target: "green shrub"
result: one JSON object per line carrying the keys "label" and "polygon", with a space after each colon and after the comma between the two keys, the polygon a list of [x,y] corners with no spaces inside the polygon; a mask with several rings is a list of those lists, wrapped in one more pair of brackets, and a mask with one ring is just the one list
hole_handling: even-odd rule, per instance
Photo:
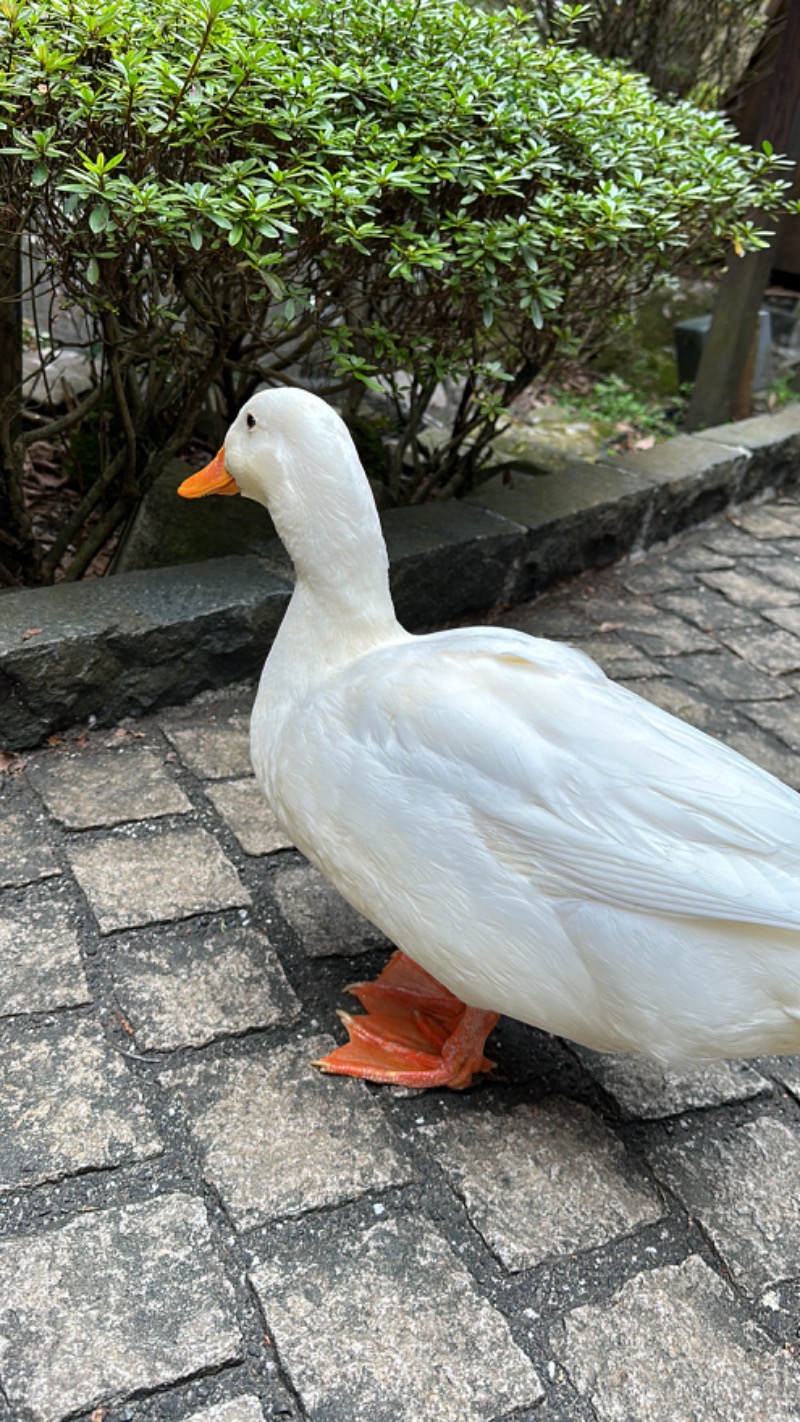
{"label": "green shrub", "polygon": [[[398,437],[387,442],[385,477],[397,500],[416,500],[469,487],[501,406],[562,354],[593,353],[656,275],[688,261],[701,264],[760,243],[758,227],[783,194],[771,160],[737,146],[722,118],[657,99],[645,81],[577,50],[567,38],[543,46],[530,17],[511,10],[491,15],[449,0],[156,0],[3,0],[0,7],[1,243],[28,233],[43,266],[38,279],[56,286],[92,318],[99,385],[50,429],[59,435],[93,417],[101,445],[102,473],[86,487],[78,511],[29,577],[49,580],[71,538],[86,535],[65,576],[76,577],[191,432],[211,393],[221,427],[260,381],[314,381],[354,416],[366,384],[379,383],[400,417]],[[18,435],[18,398],[6,390],[0,413],[6,481],[18,480],[27,434]],[[462,383],[448,423],[433,441],[421,427],[435,387],[445,378]]]}

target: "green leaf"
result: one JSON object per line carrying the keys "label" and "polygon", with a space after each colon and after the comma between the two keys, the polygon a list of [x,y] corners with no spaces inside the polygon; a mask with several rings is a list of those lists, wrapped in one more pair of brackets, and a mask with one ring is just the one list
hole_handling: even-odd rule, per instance
{"label": "green leaf", "polygon": [[86,278],[90,285],[95,285],[99,278],[99,265],[97,259],[93,256],[88,263],[86,271]]}
{"label": "green leaf", "polygon": [[108,225],[109,219],[109,208],[104,204],[100,204],[92,209],[89,215],[89,226],[93,233],[97,234],[103,232]]}

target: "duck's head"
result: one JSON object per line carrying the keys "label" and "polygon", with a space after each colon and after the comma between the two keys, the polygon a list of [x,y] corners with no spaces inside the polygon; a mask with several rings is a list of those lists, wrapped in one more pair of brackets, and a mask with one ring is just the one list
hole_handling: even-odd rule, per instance
{"label": "duck's head", "polygon": [[177,490],[183,497],[196,498],[215,493],[240,494],[267,506],[277,531],[294,562],[298,575],[321,585],[330,574],[355,582],[358,570],[365,562],[385,579],[386,554],[372,492],[346,424],[324,400],[302,389],[282,388],[258,392],[243,407],[226,435],[224,446],[207,467],[184,481]]}
{"label": "duck's head", "polygon": [[289,388],[261,391],[246,403],[229,429],[223,446],[208,466],[185,480],[178,488],[178,493],[185,498],[197,498],[212,494],[240,494],[272,508],[283,503],[289,482],[296,495],[307,481],[303,473],[311,465],[317,474],[328,464],[340,468],[343,462],[357,457],[345,425],[337,414],[325,401],[305,390]]}

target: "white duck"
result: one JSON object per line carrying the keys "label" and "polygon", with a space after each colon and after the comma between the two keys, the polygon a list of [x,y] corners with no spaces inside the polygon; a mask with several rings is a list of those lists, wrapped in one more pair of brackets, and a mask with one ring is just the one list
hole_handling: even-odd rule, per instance
{"label": "white duck", "polygon": [[368,1015],[345,1019],[352,1039],[323,1061],[327,1069],[384,1081],[462,1086],[487,1065],[482,1044],[500,1012],[603,1051],[647,1053],[663,1062],[800,1051],[800,797],[718,742],[613,683],[584,655],[561,644],[490,626],[411,636],[398,624],[389,592],[387,556],[371,492],[345,424],[323,400],[301,390],[281,389],[257,394],[244,406],[212,465],[180,486],[184,496],[237,492],[266,505],[296,568],[297,586],[262,675],[252,719],[252,756],[257,776],[282,827],[346,898],[401,948],[377,983],[357,990]]}

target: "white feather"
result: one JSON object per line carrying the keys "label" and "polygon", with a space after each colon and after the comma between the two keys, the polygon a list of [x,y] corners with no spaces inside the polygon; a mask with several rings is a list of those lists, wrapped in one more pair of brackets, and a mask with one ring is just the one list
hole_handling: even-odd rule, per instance
{"label": "white feather", "polygon": [[268,504],[298,570],[297,589],[264,673],[253,716],[254,766],[276,814],[301,849],[353,903],[414,959],[471,1005],[501,1011],[598,1048],[648,1052],[662,1059],[800,1050],[800,801],[795,793],[724,746],[609,681],[589,659],[571,648],[503,629],[475,628],[412,638],[397,624],[388,591],[386,555],[368,485],[345,428],[328,406],[302,391],[273,391],[254,397],[229,432],[224,462],[244,493]]}

